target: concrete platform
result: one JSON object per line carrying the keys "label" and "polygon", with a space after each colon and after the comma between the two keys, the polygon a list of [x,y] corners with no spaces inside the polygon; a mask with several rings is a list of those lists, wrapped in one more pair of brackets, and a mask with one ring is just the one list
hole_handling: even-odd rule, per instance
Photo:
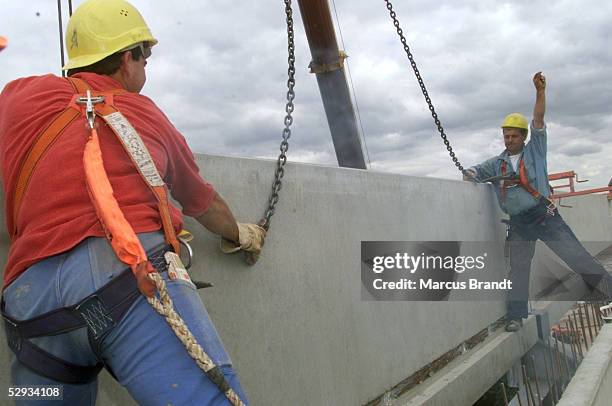
{"label": "concrete platform", "polygon": [[558,404],[558,406],[609,406],[612,402],[612,324],[606,324],[601,330],[585,357]]}

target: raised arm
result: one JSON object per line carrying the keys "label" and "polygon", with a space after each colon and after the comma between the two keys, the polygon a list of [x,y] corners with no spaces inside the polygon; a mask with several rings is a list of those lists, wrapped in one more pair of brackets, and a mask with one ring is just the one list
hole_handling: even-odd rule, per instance
{"label": "raised arm", "polygon": [[546,79],[542,72],[537,72],[533,78],[533,82],[536,89],[536,99],[534,107],[533,116],[533,124],[534,128],[539,129],[544,127],[545,103],[546,105],[545,97]]}

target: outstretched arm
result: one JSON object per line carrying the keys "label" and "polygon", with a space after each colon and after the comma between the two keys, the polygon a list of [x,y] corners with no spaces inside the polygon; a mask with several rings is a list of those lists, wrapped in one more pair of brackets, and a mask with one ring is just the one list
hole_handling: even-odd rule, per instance
{"label": "outstretched arm", "polygon": [[206,212],[197,218],[197,221],[210,231],[232,241],[238,241],[238,225],[231,211],[225,201],[217,193],[210,206]]}
{"label": "outstretched arm", "polygon": [[546,78],[541,72],[537,72],[533,78],[533,82],[536,89],[536,99],[534,107],[533,116],[533,124],[534,128],[539,129],[544,127],[545,104],[546,104],[545,98]]}
{"label": "outstretched arm", "polygon": [[206,212],[197,218],[197,221],[210,231],[221,236],[221,251],[227,254],[233,253],[242,250],[246,252],[246,260],[247,264],[252,265],[258,260],[266,235],[266,230],[256,224],[237,223],[229,207],[223,199],[217,193],[212,203]]}

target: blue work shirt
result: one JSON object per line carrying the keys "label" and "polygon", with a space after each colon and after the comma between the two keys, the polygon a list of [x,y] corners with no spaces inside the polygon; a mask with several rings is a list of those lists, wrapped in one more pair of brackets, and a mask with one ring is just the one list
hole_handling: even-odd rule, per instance
{"label": "blue work shirt", "polygon": [[[523,149],[520,159],[523,159],[528,176],[529,183],[544,197],[548,197],[550,194],[548,179],[546,155],[547,155],[547,137],[546,126],[540,129],[534,128],[532,124],[530,127],[531,136],[530,140]],[[502,200],[501,191],[501,181],[493,182],[499,203],[502,210],[506,213],[512,216],[537,205],[538,200],[522,187],[517,185],[506,189],[506,197]],[[476,177],[481,180],[502,175],[501,167],[504,160],[506,163],[506,175],[514,175],[518,176],[518,168],[515,172],[509,157],[510,153],[506,150],[499,155],[471,168],[477,173]]]}

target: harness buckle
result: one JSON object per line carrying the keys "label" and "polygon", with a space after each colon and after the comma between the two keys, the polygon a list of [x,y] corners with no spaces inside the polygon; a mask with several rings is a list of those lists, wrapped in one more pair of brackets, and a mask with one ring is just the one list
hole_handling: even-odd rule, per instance
{"label": "harness buckle", "polygon": [[549,217],[553,217],[555,214],[556,207],[555,203],[551,199],[547,198],[548,203],[546,204],[547,216]]}
{"label": "harness buckle", "polygon": [[97,340],[113,328],[116,324],[115,320],[111,317],[110,312],[104,303],[99,298],[97,294],[92,294],[76,306],[75,310],[78,314],[85,322],[90,333],[93,339]]}
{"label": "harness buckle", "polygon": [[77,104],[85,104],[85,109],[86,117],[88,121],[89,125],[92,130],[94,129],[95,116],[96,116],[94,108],[94,104],[104,103],[104,96],[100,96],[92,97],[91,94],[91,90],[86,90],[87,97],[79,97],[75,100]]}
{"label": "harness buckle", "polygon": [[183,262],[184,265],[186,270],[190,270],[192,263],[194,254],[191,246],[185,239],[179,238],[178,239],[179,243],[185,247],[187,251],[188,255],[188,262],[186,263]]}

